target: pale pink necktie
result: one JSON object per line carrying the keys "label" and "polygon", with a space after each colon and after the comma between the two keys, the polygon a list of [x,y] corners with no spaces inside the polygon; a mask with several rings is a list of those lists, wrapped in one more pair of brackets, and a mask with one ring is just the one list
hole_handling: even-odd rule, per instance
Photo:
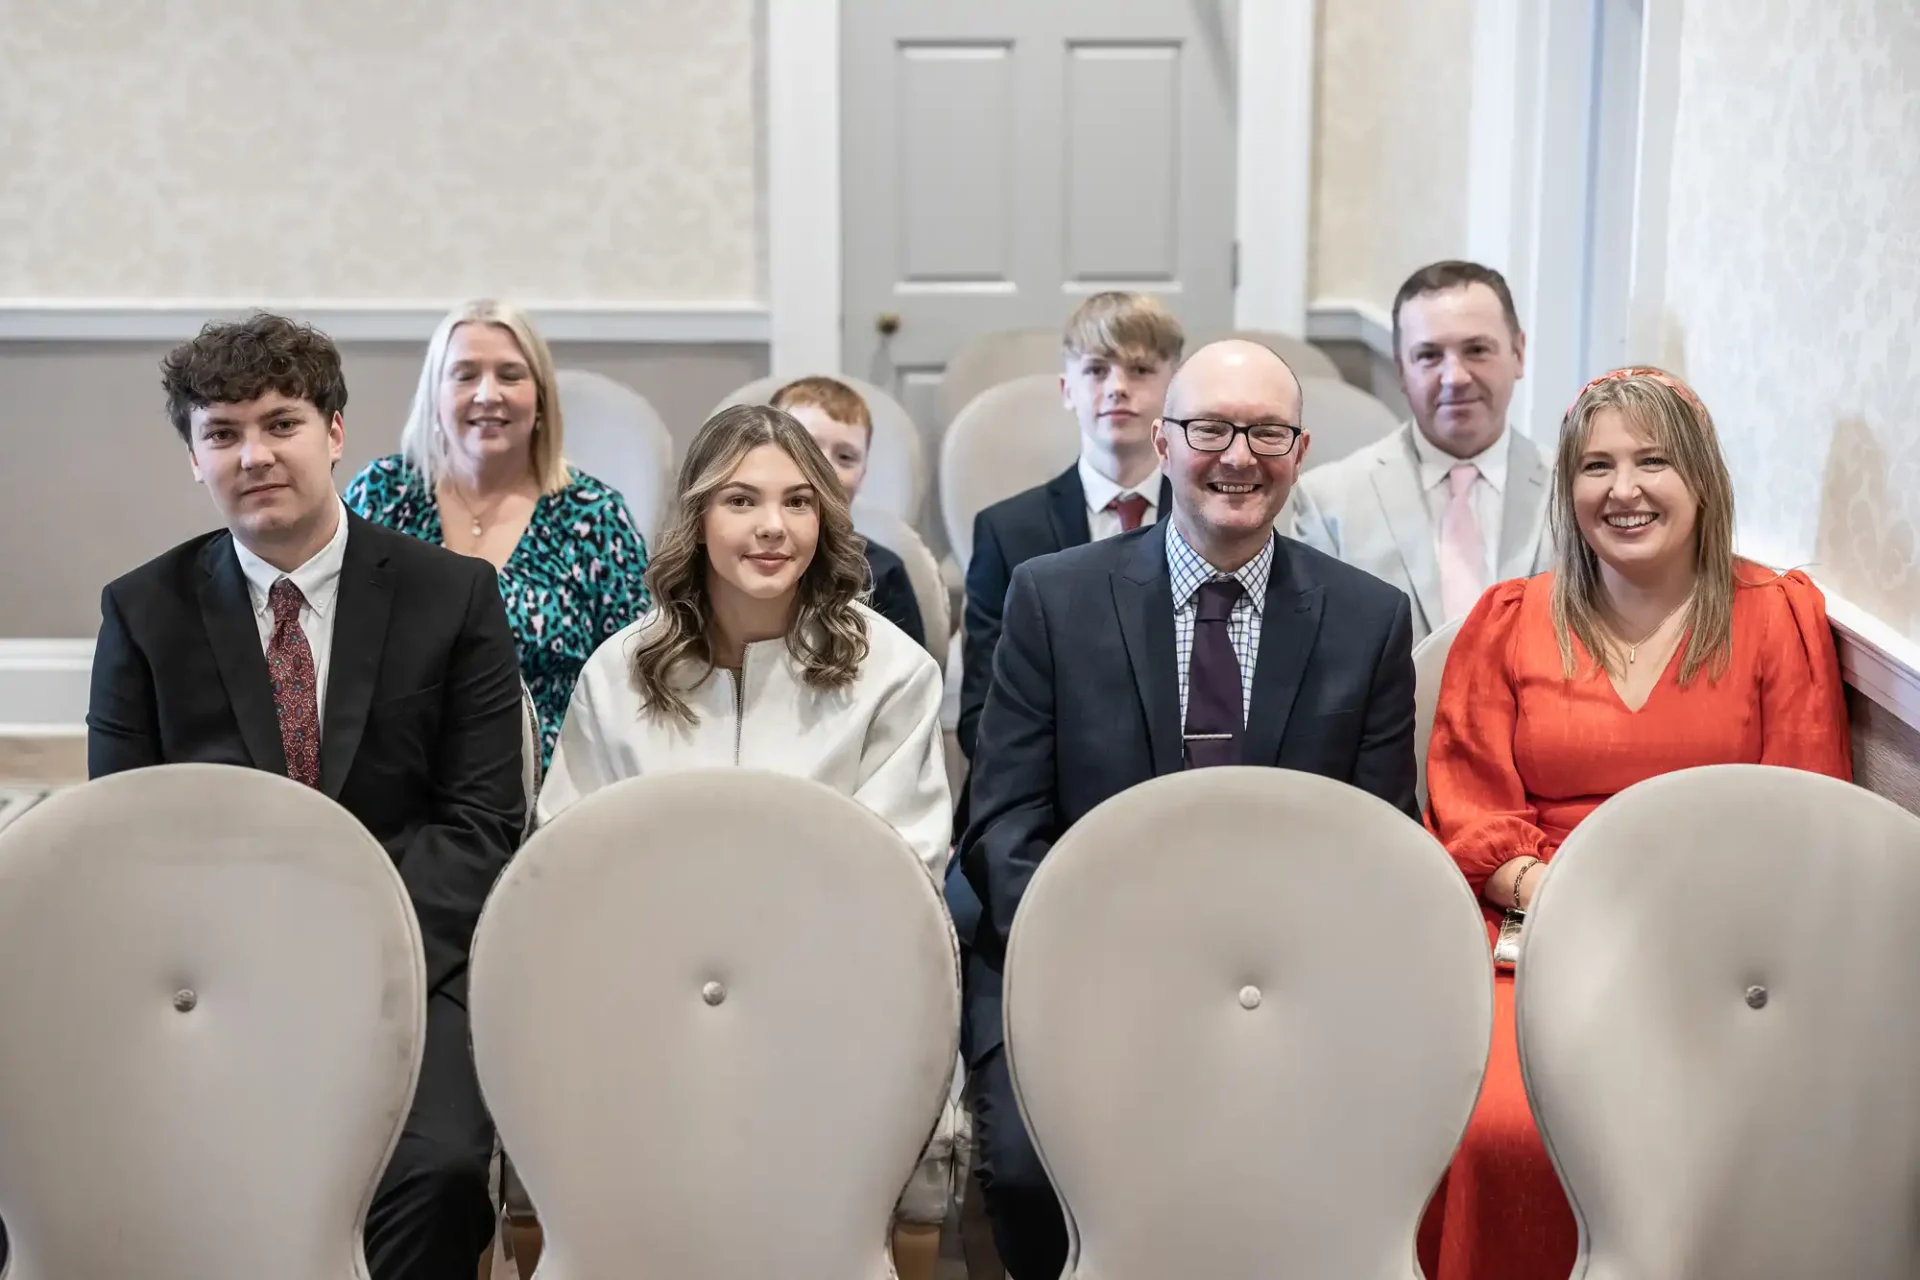
{"label": "pale pink necktie", "polygon": [[1448,621],[1464,616],[1477,602],[1485,587],[1484,542],[1471,502],[1473,486],[1480,474],[1474,463],[1458,463],[1448,472],[1449,500],[1441,520],[1438,547],[1439,574],[1443,607]]}

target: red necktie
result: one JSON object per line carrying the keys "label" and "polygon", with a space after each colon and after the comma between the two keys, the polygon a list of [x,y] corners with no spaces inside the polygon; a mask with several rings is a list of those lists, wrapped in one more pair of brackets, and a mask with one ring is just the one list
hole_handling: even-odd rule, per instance
{"label": "red necktie", "polygon": [[1120,516],[1122,532],[1132,531],[1140,527],[1149,503],[1147,498],[1137,493],[1126,493],[1115,497],[1107,506],[1107,510],[1115,512]]}
{"label": "red necktie", "polygon": [[298,587],[287,577],[276,579],[268,595],[275,622],[266,653],[289,778],[312,787],[318,787],[320,731],[316,673],[310,646],[299,622],[301,607],[307,602]]}

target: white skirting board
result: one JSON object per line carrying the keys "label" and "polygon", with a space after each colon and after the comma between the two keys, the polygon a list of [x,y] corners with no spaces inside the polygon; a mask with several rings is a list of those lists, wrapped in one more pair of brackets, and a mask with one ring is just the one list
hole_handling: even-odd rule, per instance
{"label": "white skirting board", "polygon": [[[84,733],[93,646],[91,639],[25,639],[0,639],[0,737],[74,736]],[[1920,643],[1913,642],[1842,598],[1829,594],[1827,604],[1834,630],[1842,674],[1847,683],[1920,732]]]}
{"label": "white skirting board", "polygon": [[0,737],[39,737],[74,736],[84,733],[94,641],[90,639],[0,639]]}

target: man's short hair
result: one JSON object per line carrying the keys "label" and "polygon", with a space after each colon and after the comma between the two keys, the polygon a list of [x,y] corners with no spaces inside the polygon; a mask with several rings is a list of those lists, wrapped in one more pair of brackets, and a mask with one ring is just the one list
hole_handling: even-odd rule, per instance
{"label": "man's short hair", "polygon": [[869,407],[863,397],[852,387],[834,378],[823,376],[809,376],[788,383],[775,392],[769,403],[774,408],[786,411],[799,407],[817,408],[831,418],[846,425],[864,428],[870,441],[872,433],[872,420]]}
{"label": "man's short hair", "polygon": [[1066,358],[1097,356],[1113,359],[1148,354],[1172,365],[1180,360],[1186,338],[1182,326],[1157,298],[1149,294],[1107,290],[1087,297],[1069,318],[1063,336],[1063,353]]}
{"label": "man's short hair", "polygon": [[161,366],[169,419],[182,440],[190,442],[191,416],[195,408],[251,401],[271,391],[312,403],[325,420],[344,409],[348,397],[339,354],[332,340],[312,327],[277,315],[257,313],[240,322],[208,322],[194,338],[170,351]]}
{"label": "man's short hair", "polygon": [[1392,305],[1392,340],[1396,359],[1400,351],[1401,333],[1400,317],[1403,304],[1417,297],[1476,284],[1486,285],[1498,298],[1511,335],[1517,337],[1521,329],[1510,288],[1500,272],[1477,263],[1463,260],[1442,260],[1417,269],[1400,287]]}

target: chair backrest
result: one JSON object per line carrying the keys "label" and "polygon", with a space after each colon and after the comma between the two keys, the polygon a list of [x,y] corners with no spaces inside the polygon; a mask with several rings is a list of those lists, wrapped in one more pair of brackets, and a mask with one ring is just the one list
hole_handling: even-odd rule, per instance
{"label": "chair backrest", "polygon": [[[920,520],[929,483],[927,464],[918,430],[905,408],[891,395],[872,383],[840,373],[827,374],[855,390],[866,402],[874,424],[867,473],[860,490],[860,502],[888,511],[913,526]],[[744,385],[715,406],[713,412],[739,404],[766,404],[781,387],[796,379],[764,377]]]}
{"label": "chair backrest", "polygon": [[231,766],[180,764],[128,772],[56,793],[0,832],[0,1186],[0,1212],[13,1245],[9,1280],[62,1280],[66,1277],[196,1276],[209,1280],[366,1280],[361,1238],[366,1207],[407,1115],[420,1061],[426,1000],[421,934],[392,858],[346,811],[316,791],[275,775]]}
{"label": "chair backrest", "polygon": [[937,399],[942,432],[975,397],[998,384],[1027,376],[1045,374],[1058,378],[1064,367],[1062,332],[1057,329],[1018,329],[983,333],[962,346],[945,365]]}
{"label": "chair backrest", "polygon": [[1079,430],[1074,414],[1063,405],[1057,373],[1028,375],[993,387],[972,399],[957,415],[943,438],[939,472],[941,511],[957,563],[964,569],[971,555],[973,524],[981,509],[1048,480],[1073,463],[1079,453]]}
{"label": "chair backrest", "polygon": [[661,417],[646,398],[628,386],[596,372],[579,369],[559,369],[556,378],[565,424],[565,453],[579,468],[621,492],[643,536],[651,543],[660,528],[673,483],[673,448],[670,433]]}
{"label": "chair backrest", "polygon": [[1245,339],[1265,345],[1280,355],[1299,378],[1341,379],[1342,375],[1337,365],[1325,351],[1302,338],[1274,331],[1239,330],[1225,336]]}
{"label": "chair backrest", "polygon": [[1415,746],[1417,775],[1415,796],[1423,813],[1427,800],[1426,778],[1428,749],[1441,685],[1450,648],[1464,618],[1447,623],[1424,638],[1413,650],[1416,703]]}
{"label": "chair backrest", "polygon": [[526,803],[526,812],[523,824],[522,838],[530,832],[534,823],[537,798],[543,775],[543,733],[539,710],[524,680],[521,685],[522,735],[522,777]]}
{"label": "chair backrest", "polygon": [[1704,1280],[1788,1280],[1817,1275],[1883,1280],[1920,1274],[1914,1211],[1920,1200],[1920,906],[1920,819],[1865,790],[1818,774],[1731,764],[1665,774],[1625,790],[1601,806],[1566,839],[1530,910],[1517,965],[1516,1012],[1520,1055],[1533,1110],[1582,1228],[1580,1276],[1684,1276]]}
{"label": "chair backrest", "polygon": [[925,632],[925,646],[943,669],[946,663],[951,623],[949,596],[937,559],[916,532],[893,513],[856,502],[851,510],[856,531],[901,556],[910,580]]}
{"label": "chair backrest", "polygon": [[1423,829],[1377,798],[1327,778],[1277,769],[1214,768],[1161,777],[1112,797],[1065,832],[1034,875],[1015,920],[1004,972],[1005,1041],[1021,1112],[1069,1218],[1071,1276],[1142,1280],[1193,1274],[1199,1257],[1208,1276],[1344,1276],[1414,1280],[1417,1225],[1471,1115],[1484,1070],[1492,1022],[1492,965],[1480,911],[1450,857]]}
{"label": "chair backrest", "polygon": [[491,895],[474,938],[470,974],[471,1031],[480,1086],[543,1227],[542,1276],[657,1275],[693,1280],[779,1275],[784,1280],[888,1280],[887,1222],[943,1110],[957,1049],[959,1000],[955,941],[937,887],[902,838],[863,805],[809,780],[745,770],[712,770],[630,779],[595,794],[534,833]]}
{"label": "chair backrest", "polygon": [[1301,377],[1304,423],[1312,435],[1306,470],[1332,463],[1393,433],[1402,424],[1391,408],[1372,394],[1342,380],[1317,377]]}

